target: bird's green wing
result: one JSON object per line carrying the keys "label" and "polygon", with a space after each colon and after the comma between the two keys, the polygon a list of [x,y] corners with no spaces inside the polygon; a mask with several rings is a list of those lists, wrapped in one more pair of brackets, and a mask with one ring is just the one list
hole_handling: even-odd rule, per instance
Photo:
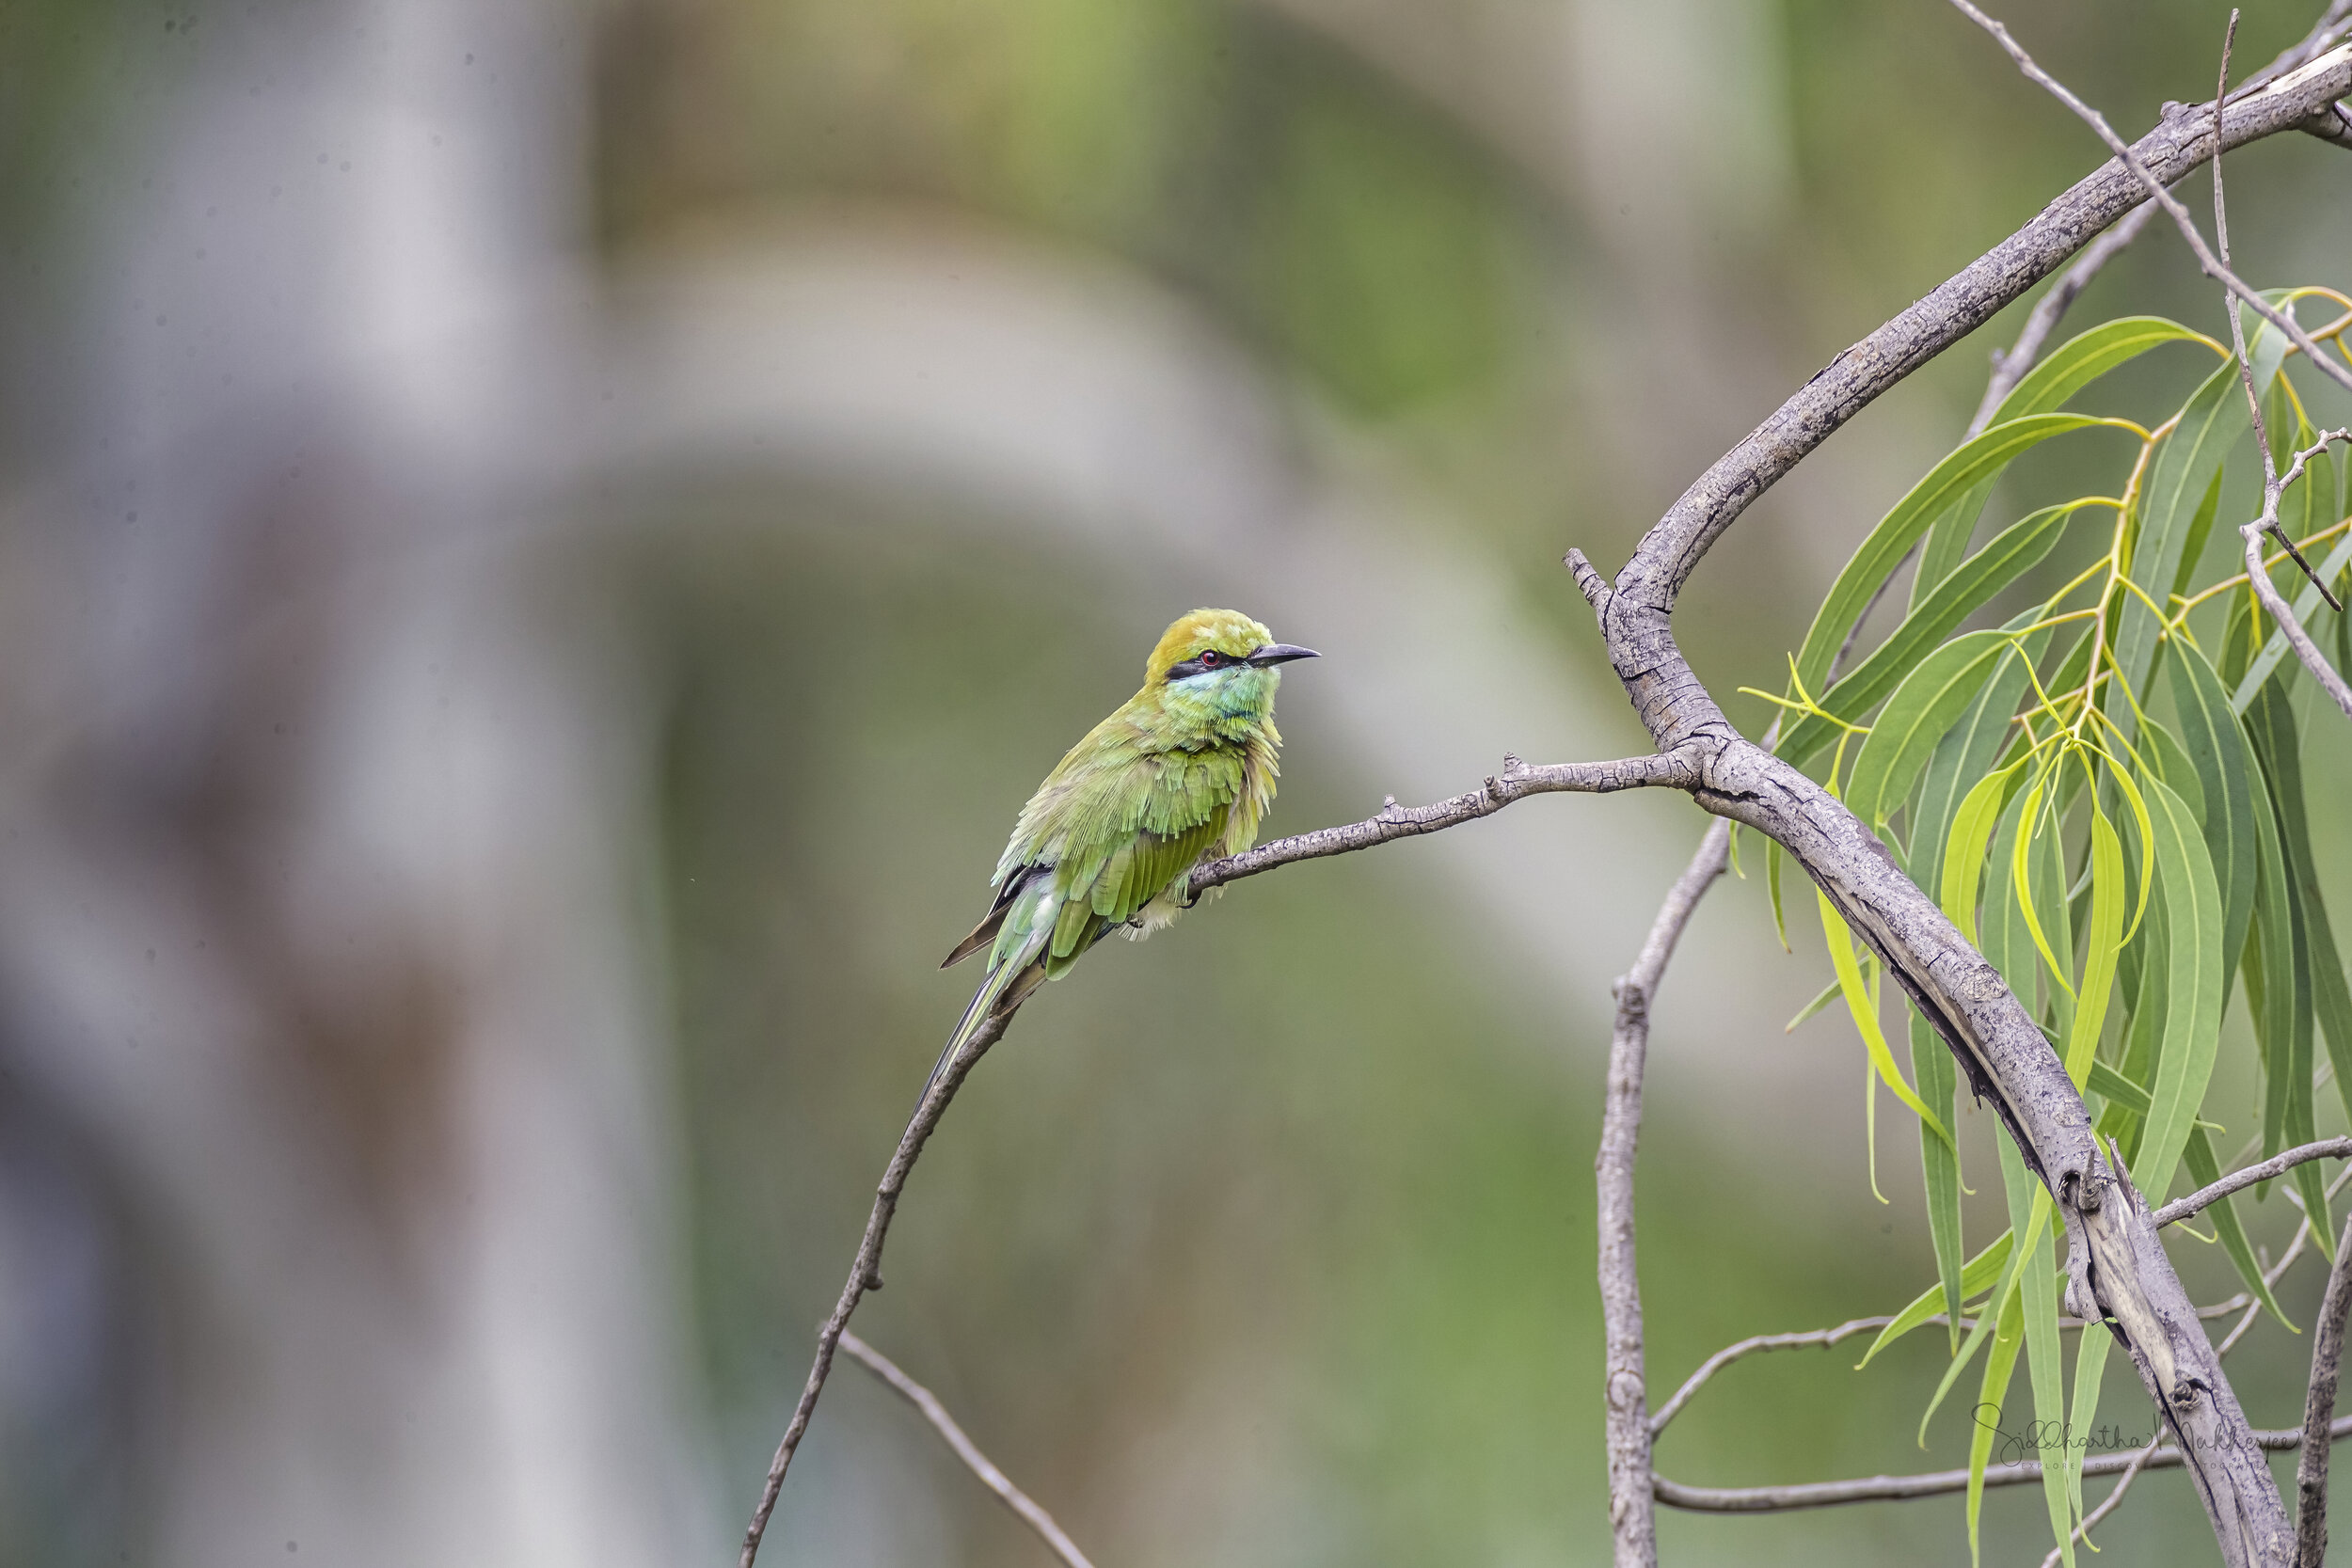
{"label": "bird's green wing", "polygon": [[1221,748],[1190,753],[1168,752],[1137,758],[1129,766],[1082,781],[1067,801],[1069,829],[1056,874],[1061,899],[1048,953],[1050,972],[1057,974],[1104,932],[1130,920],[1215,845],[1226,830],[1232,804],[1242,787],[1243,768],[1239,754]]}

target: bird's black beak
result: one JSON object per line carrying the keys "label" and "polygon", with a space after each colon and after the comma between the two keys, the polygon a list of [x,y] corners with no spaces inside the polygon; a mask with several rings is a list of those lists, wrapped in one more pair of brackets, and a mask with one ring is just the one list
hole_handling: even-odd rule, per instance
{"label": "bird's black beak", "polygon": [[1247,657],[1246,662],[1254,667],[1263,668],[1299,659],[1319,657],[1317,651],[1299,646],[1275,643],[1259,647]]}

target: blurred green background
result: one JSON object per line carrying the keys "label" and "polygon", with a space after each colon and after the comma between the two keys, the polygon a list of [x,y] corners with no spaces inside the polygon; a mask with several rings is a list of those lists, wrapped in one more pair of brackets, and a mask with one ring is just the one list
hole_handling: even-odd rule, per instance
{"label": "blurred green background", "polygon": [[[1837,351],[1993,244],[2093,164],[2094,142],[1951,9],[1924,0],[1263,0],[0,1],[0,1561],[678,1563],[730,1554],[903,1117],[973,978],[934,965],[976,916],[1013,813],[1065,746],[1128,693],[1160,627],[1194,604],[1232,604],[1326,655],[1284,683],[1285,782],[1269,836],[1470,787],[1505,752],[1568,760],[1642,749],[1560,555],[1613,566],[1685,483]],[[1110,944],[1035,1002],[972,1081],[918,1168],[860,1331],[929,1386],[1101,1564],[1547,1564],[1608,1560],[1592,1196],[1608,996],[1705,819],[1679,797],[1542,800],[1460,832],[1250,880],[1146,945]],[[1889,1113],[1869,1196],[1859,1043],[1835,1011],[1783,1035],[1828,966],[1807,920],[1778,949],[1755,847],[1701,913],[1660,1002],[1639,1196],[1653,1403],[1722,1343],[1896,1308],[1931,1278],[1912,1134]],[[1737,721],[1750,727],[1843,554],[1963,427],[2017,309],[1860,418],[1728,535],[1682,597],[1677,633]],[[1686,1482],[1746,1485],[1964,1464],[1965,1399],[1913,1441],[1944,1353],[1930,1332],[1855,1374],[1860,1346],[1742,1363],[1677,1421],[1658,1463]],[[844,1363],[786,1490],[766,1558],[781,1564],[1034,1563],[1041,1552],[887,1392]],[[2126,128],[2210,91],[2226,7],[2068,0],[2011,17],[2041,59]],[[2283,136],[2232,160],[2235,255],[2263,283],[2347,282],[2344,153]],[[1668,1560],[1965,1561],[1952,1498],[1751,1519],[1661,1513]],[[2174,237],[2153,230],[2077,304],[2074,325],[2146,309],[2221,331],[2218,305]],[[2209,1560],[2203,1518],[2178,1472],[2150,1478],[2100,1543],[2134,1563]],[[2265,1324],[2231,1363],[2257,1426],[2297,1420],[2306,1342]],[[2063,442],[2019,467],[1994,510],[2115,485],[2109,450]],[[2039,1560],[2044,1505],[2032,1485],[1991,1495],[1985,1560]],[[2172,407],[2204,368],[2159,356],[2099,394],[2134,415]],[[2002,1225],[1989,1115],[1967,1117],[1972,1251]],[[2237,58],[2257,64],[2302,35],[2315,7],[2249,6]],[[2185,1241],[2174,1254],[2200,1300],[2233,1290],[2226,1261]],[[2341,777],[2352,742],[2317,715],[2312,777]],[[2324,1275],[2307,1261],[2280,1292],[2306,1323]],[[2115,1375],[2106,1412],[2143,1433],[2145,1399]],[[2274,1248],[2289,1232],[2276,1198],[2249,1219]],[[2322,811],[2330,887],[2352,848]]]}

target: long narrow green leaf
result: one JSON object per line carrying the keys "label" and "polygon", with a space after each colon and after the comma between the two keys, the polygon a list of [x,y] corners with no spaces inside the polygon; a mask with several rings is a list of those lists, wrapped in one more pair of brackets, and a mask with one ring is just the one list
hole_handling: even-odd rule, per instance
{"label": "long narrow green leaf", "polygon": [[[2138,528],[2128,567],[2132,579],[2157,592],[2180,577],[2195,515],[2229,449],[2249,426],[2249,413],[2236,364],[2226,361],[2206,378],[2182,410],[2177,425],[2159,448],[2148,477]],[[2164,629],[2157,616],[2135,596],[2125,596],[2113,647],[2118,674],[2132,692],[2144,691]],[[2267,388],[2287,346],[2283,337],[2264,323],[2248,349],[2258,391]],[[2128,705],[2118,705],[2113,717],[2128,736],[2137,723]]]}
{"label": "long narrow green leaf", "polygon": [[1989,854],[1983,859],[1986,880],[1979,939],[1974,942],[2030,1012],[2036,974],[2036,950],[2023,914],[2014,876],[2015,849],[2030,800],[2023,792],[2001,812]]}
{"label": "long narrow green leaf", "polygon": [[1946,912],[1971,945],[1979,945],[1977,910],[1979,885],[1994,834],[2007,806],[2010,788],[2019,781],[2024,761],[2017,763],[1975,784],[1956,811],[1942,867],[1940,900]]}
{"label": "long narrow green leaf", "polygon": [[2217,467],[2188,527],[2186,540],[2169,592],[2176,595],[2185,595],[2217,518],[2223,479],[2222,468]]}
{"label": "long narrow green leaf", "polygon": [[2281,685],[2268,684],[2246,713],[2277,816],[2280,847],[2302,935],[2302,965],[2319,1028],[2324,1032],[2339,1091],[2348,1117],[2352,1117],[2352,997],[2321,889],[2310,835],[2299,740],[2292,705]]}
{"label": "long narrow green leaf", "polygon": [[2242,954],[2254,902],[2258,855],[2249,761],[2244,735],[2232,710],[2228,690],[2202,653],[2184,641],[2168,665],[2182,738],[2202,790],[2201,825],[2223,900],[2222,942],[2225,999]]}
{"label": "long narrow green leaf", "polygon": [[[1931,1286],[1901,1309],[1877,1336],[1854,1370],[1864,1370],[1880,1351],[1917,1327],[1945,1307],[1941,1282]],[[2006,1230],[1963,1266],[1960,1288],[1963,1301],[1987,1291],[2005,1276],[2013,1237]]]}
{"label": "long narrow green leaf", "polygon": [[[1971,613],[2048,554],[2078,502],[2039,511],[1996,536],[1931,591],[1883,642],[1867,655],[1825,693],[1817,692],[1822,709],[1841,720],[1856,722],[1895,688]],[[1775,751],[1800,767],[1812,759],[1839,734],[1836,724],[1818,717],[1806,717],[1789,728]]]}
{"label": "long narrow green leaf", "polygon": [[2226,358],[2229,351],[2216,341],[2170,320],[2151,315],[2112,319],[2079,334],[2043,357],[2013,388],[1995,412],[1994,422],[2057,409],[2091,380],[2153,349],[2176,341],[2200,342],[2218,356]]}
{"label": "long narrow green leaf", "polygon": [[[2066,1494],[2073,1519],[2083,1518],[2082,1471],[2090,1435],[2095,1429],[2103,1375],[2113,1336],[2094,1326],[2087,1326],[2079,1338],[2074,1395],[2067,1433],[2069,1438],[2064,1462]],[[2071,1527],[2064,1534],[2071,1543]]]}
{"label": "long narrow green leaf", "polygon": [[[2062,992],[2071,999],[2073,987],[2067,965],[2057,956],[2059,948],[2072,952],[2064,926],[2063,870],[2057,810],[2043,813],[2045,791],[2055,795],[2067,782],[2062,773],[2054,768],[2029,786],[2024,805],[2020,834],[2012,848],[2012,873],[2018,904],[2030,937],[2043,962],[2053,1002]],[[2056,943],[2044,928],[2038,902],[2059,928]],[[2046,837],[2042,831],[2045,814],[2050,818]]]}
{"label": "long narrow green leaf", "polygon": [[[1959,1354],[1948,1364],[1921,1418],[1919,1443],[1925,1447],[1925,1429],[1938,1407],[2016,1298],[2023,1259],[2023,1251],[2012,1245],[1998,1283],[1994,1286],[1983,1304]],[[2026,1224],[2024,1250],[2042,1244],[2052,1212],[2046,1192],[2036,1192]]]}
{"label": "long narrow green leaf", "polygon": [[2217,1050],[2221,1006],[2220,905],[2212,866],[2200,829],[2178,795],[2152,775],[2142,784],[2151,807],[2155,867],[2169,931],[2168,990],[2160,1057],[2151,1087],[2152,1105],[2133,1175],[2151,1204],[2161,1204],[2204,1096]]}
{"label": "long narrow green leaf", "polygon": [[[2152,1084],[2160,1066],[2169,974],[2169,927],[2162,899],[2156,899],[2132,947],[2141,950],[2126,1027],[2123,1059],[2120,1076],[2136,1087]],[[2099,1122],[2098,1129],[2118,1141],[2131,1168],[2137,1169],[2139,1145],[2148,1110],[2153,1106],[2144,1087],[2139,1089],[2138,1105],[2109,1085],[2109,1102]]]}
{"label": "long narrow green leaf", "polygon": [[2024,1237],[2003,1290],[1997,1294],[1998,1311],[1987,1310],[1980,1322],[1997,1322],[1979,1391],[1970,1451],[1967,1512],[1972,1560],[1977,1560],[1983,1474],[1990,1456],[1991,1439],[2004,1424],[2007,1391],[2028,1321],[2049,1306],[2027,1286],[2048,1268],[2049,1252],[2042,1223],[2049,1210],[2047,1195],[2026,1170],[2022,1158],[2006,1138],[2000,1141],[2000,1164],[2012,1231]]}
{"label": "long narrow green leaf", "polygon": [[[1963,1177],[1957,1147],[1934,1136],[1922,1122],[1919,1139],[1924,1191],[1931,1244],[1944,1291],[1950,1348],[1956,1352],[1959,1344],[1964,1233],[1962,1202]],[[1958,1069],[1947,1045],[1915,1009],[1909,1016],[1909,1034],[1915,1083],[1922,1101],[1947,1125],[1955,1124]]]}
{"label": "long narrow green leaf", "polygon": [[2086,1086],[2111,1101],[2137,1115],[2145,1116],[2153,1104],[2148,1089],[2119,1070],[2094,1059],[2090,1069]]}
{"label": "long narrow green leaf", "polygon": [[2242,971],[2265,1079],[2263,1149],[2265,1158],[2283,1148],[2291,1083],[2291,1037],[2299,1009],[2297,990],[2305,983],[2296,972],[2294,901],[2272,802],[2259,765],[2249,751],[2257,832],[2257,883],[2254,911],[2242,961]]}
{"label": "long narrow green leaf", "polygon": [[1836,654],[1876,591],[1935,518],[1976,483],[1999,472],[2019,454],[2056,436],[2090,428],[2124,428],[2120,422],[2072,414],[2040,414],[1992,426],[1944,459],[1901,499],[1869,533],[1830,588],[1796,659],[1797,675],[1807,690],[1819,693]]}
{"label": "long narrow green leaf", "polygon": [[1979,1528],[1984,1477],[2002,1408],[2025,1334],[2024,1292],[2015,1291],[2004,1299],[1998,1318],[1999,1329],[1994,1339],[1980,1386],[1977,1427],[1971,1438],[1966,1512],[1972,1566],[1980,1563]]}
{"label": "long narrow green leaf", "polygon": [[[2225,1196],[2203,1212],[2214,1225],[2225,1249],[2249,1292],[2290,1332],[2298,1332],[2279,1307],[2230,1196]],[[2221,1179],[2218,1164],[2203,1127],[2193,1128],[2185,1148],[2184,1156],[2193,1185],[2201,1189]]]}
{"label": "long narrow green leaf", "polygon": [[[2052,1529],[2066,1562],[2073,1562],[2068,1482],[2070,1467],[2063,1454],[2072,1448],[2067,1428],[2058,1311],[2057,1272],[2049,1243],[2040,1241],[2027,1250],[2021,1274],[2020,1296],[2031,1390],[2038,1432],[2043,1436],[2040,1448],[2042,1487]],[[2015,1164],[2015,1178],[2038,1187],[2012,1151],[2004,1164],[2005,1179]],[[2063,1450],[2051,1453],[2046,1437],[2058,1433]]]}
{"label": "long narrow green leaf", "polygon": [[[1995,768],[2006,744],[2010,722],[2026,689],[2032,661],[2039,658],[2050,640],[2049,627],[2022,634],[2022,647],[2004,659],[1976,701],[1931,752],[1909,816],[1910,875],[1921,889],[1941,891],[1946,848],[1959,807],[1976,783]],[[2015,631],[2030,621],[2037,611],[2027,611],[2004,629]]]}
{"label": "long narrow green leaf", "polygon": [[2092,818],[2090,910],[2083,974],[2065,1056],[2068,1071],[2079,1089],[2085,1084],[2095,1054],[2121,952],[2127,889],[2121,841],[2104,813],[2098,811],[2094,802]]}
{"label": "long narrow green leaf", "polygon": [[1848,928],[1826,895],[1817,890],[1817,901],[1834,969],[1871,1065],[1891,1092],[1949,1145],[1951,1132],[1917,1097],[1897,1068],[1880,1024],[1875,1002],[1865,988]]}
{"label": "long narrow green leaf", "polygon": [[1791,951],[1788,938],[1782,893],[1782,871],[1783,852],[1778,841],[1768,839],[1766,851],[1768,886],[1775,933],[1785,953]]}
{"label": "long narrow green leaf", "polygon": [[[2265,1106],[2281,1098],[2280,1134],[2282,1143],[2304,1144],[2316,1136],[2312,1056],[2315,1016],[2340,1022],[2352,1006],[2343,996],[2344,975],[2315,879],[2308,870],[2311,854],[2302,792],[2300,752],[2293,706],[2281,678],[2263,682],[2246,711],[2246,721],[2278,828],[2289,916],[2288,951],[2293,978],[2285,1016],[2285,1069],[2275,1073]],[[2333,1237],[2324,1179],[2298,1166],[2293,1175],[2322,1251],[2333,1262]],[[2330,1053],[2340,1073],[2346,1064],[2347,1030],[2339,1022],[2328,1031]],[[2275,1069],[2281,1052],[2275,1034],[2266,1052]],[[2352,1099],[2352,1089],[2340,1084],[2339,1090]]]}
{"label": "long narrow green leaf", "polygon": [[1934,649],[1906,676],[1887,702],[1856,757],[1844,796],[1848,807],[1867,823],[1880,823],[1902,804],[1935,746],[1988,685],[2000,662],[2016,657],[2006,632],[1988,630],[1965,634]]}

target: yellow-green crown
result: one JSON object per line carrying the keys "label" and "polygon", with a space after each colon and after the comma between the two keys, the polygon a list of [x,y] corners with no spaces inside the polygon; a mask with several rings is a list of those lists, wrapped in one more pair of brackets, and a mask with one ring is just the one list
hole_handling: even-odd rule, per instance
{"label": "yellow-green crown", "polygon": [[1148,687],[1165,680],[1172,667],[1210,649],[1237,660],[1274,641],[1271,633],[1263,624],[1235,610],[1204,608],[1193,610],[1170,625],[1149,657],[1145,680]]}

